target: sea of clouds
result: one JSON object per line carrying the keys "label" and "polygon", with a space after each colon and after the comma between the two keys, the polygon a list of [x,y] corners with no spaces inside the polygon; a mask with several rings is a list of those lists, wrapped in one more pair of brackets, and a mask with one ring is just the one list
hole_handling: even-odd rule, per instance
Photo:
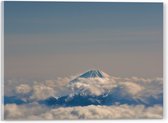
{"label": "sea of clouds", "polygon": [[80,79],[76,82],[72,83],[69,82],[75,77],[71,77],[67,78],[59,78],[55,80],[36,81],[32,82],[25,81],[21,80],[6,80],[4,83],[4,95],[9,97],[14,96],[18,97],[26,102],[30,103],[18,105],[14,103],[10,104],[4,104],[4,118],[7,120],[39,120],[44,119],[42,120],[65,119],[119,119],[123,118],[126,119],[131,118],[135,119],[140,118],[163,118],[163,105],[153,105],[147,107],[143,105],[132,105],[124,104],[120,105],[118,104],[110,106],[96,105],[69,107],[55,107],[53,108],[37,103],[37,101],[46,99],[52,96],[57,98],[63,96],[72,94],[81,93],[87,95],[91,95],[98,96],[111,91],[116,88],[120,88],[121,94],[126,95],[124,94],[131,96],[131,98],[140,99],[144,101],[150,97],[159,98],[160,95],[163,94],[163,79],[159,78],[147,79],[134,77],[128,78],[115,77],[111,77],[104,79],[99,78],[91,79],[93,78],[87,79]]}
{"label": "sea of clouds", "polygon": [[50,108],[35,103],[33,104],[26,104],[22,105],[10,104],[5,105],[5,109],[4,113],[6,121],[7,120],[53,120],[78,119],[133,119],[156,118],[154,119],[162,118],[163,113],[163,109],[161,106],[157,105],[145,108],[143,105],[137,105],[133,106],[129,105],[123,105],[103,106],[99,106],[91,105],[83,107],[79,106],[73,107],[66,107]]}

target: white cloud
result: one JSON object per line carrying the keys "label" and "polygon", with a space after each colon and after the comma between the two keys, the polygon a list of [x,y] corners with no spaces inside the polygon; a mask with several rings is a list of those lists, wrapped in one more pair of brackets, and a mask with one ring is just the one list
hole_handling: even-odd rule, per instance
{"label": "white cloud", "polygon": [[21,84],[18,86],[16,86],[16,92],[19,94],[26,94],[30,92],[31,91],[31,87],[27,84]]}
{"label": "white cloud", "polygon": [[34,85],[33,88],[33,93],[31,97],[33,99],[42,100],[40,99],[45,99],[49,97],[54,96],[55,92],[53,88],[46,86],[43,84],[36,84],[38,85]]}
{"label": "white cloud", "polygon": [[[12,80],[5,81],[4,95],[7,96],[19,96],[20,98],[30,98],[26,100],[38,100],[45,99],[51,96],[59,96],[67,94],[69,90],[66,86],[70,79],[66,78],[58,78],[57,80],[53,80],[37,81],[32,82],[28,81],[18,80],[20,81]],[[25,94],[29,94],[27,95]],[[26,95],[26,97],[24,96]]]}
{"label": "white cloud", "polygon": [[[26,100],[33,100],[32,104],[15,105],[17,104],[6,104],[4,107],[4,111],[5,119],[12,120],[42,120],[65,119],[105,119],[136,118],[134,119],[141,118],[162,118],[163,108],[162,106],[156,105],[150,107],[146,107],[142,105],[137,105],[133,106],[125,104],[125,105],[101,106],[96,106],[92,105],[83,107],[77,106],[79,107],[64,107],[50,108],[36,103],[36,101],[47,98],[51,96],[60,96],[68,94],[78,93],[82,93],[91,95],[95,95],[97,96],[114,89],[118,87],[120,88],[123,94],[127,93],[136,98],[147,98],[151,96],[158,98],[159,94],[163,92],[163,78],[148,79],[133,77],[129,78],[112,77],[106,80],[98,79],[81,79],[77,82],[72,84],[67,84],[72,78],[59,78],[56,80],[51,80],[39,81],[31,83],[24,81],[20,81],[16,82],[9,81],[5,85],[5,94],[10,95],[14,94],[19,96],[21,98],[29,98]],[[25,96],[28,92],[31,95]]]}
{"label": "white cloud", "polygon": [[69,86],[69,87],[73,92],[74,93],[85,93],[87,95],[93,95],[98,96],[110,90],[111,90],[117,86],[116,81],[108,79],[94,78],[87,79],[83,78],[80,78],[82,79],[78,79],[80,80],[74,83],[70,83]]}
{"label": "white cloud", "polygon": [[129,119],[148,118],[162,118],[163,116],[163,109],[162,107],[157,105],[150,107],[145,108],[143,105],[130,106],[128,105],[123,105],[103,106],[96,106],[92,105],[83,107],[77,106],[79,107],[63,107],[50,109],[46,107],[44,107],[40,105],[35,104],[21,105],[20,106],[13,104],[12,104],[5,105],[5,109],[4,107],[5,113],[5,119],[12,120],[41,120],[47,120],[66,119],[122,119]]}
{"label": "white cloud", "polygon": [[34,82],[33,86],[32,87],[33,89],[31,90],[33,90],[31,98],[36,100],[40,100],[45,99],[52,96],[61,96],[67,94],[68,94],[69,89],[66,87],[68,86],[66,86],[69,81],[69,79],[67,78],[59,78],[56,80],[46,80],[43,82]]}
{"label": "white cloud", "polygon": [[123,92],[126,92],[132,95],[132,96],[136,95],[140,92],[144,90],[144,87],[136,83],[132,82],[122,82],[117,85],[125,91]]}
{"label": "white cloud", "polygon": [[73,93],[83,93],[91,95],[95,95],[97,96],[105,93],[111,91],[116,88],[120,88],[121,93],[126,94],[128,94],[134,98],[134,97],[139,98],[154,96],[157,96],[163,92],[163,82],[162,78],[151,79],[137,78],[138,77],[127,78],[111,77],[110,79],[104,80],[96,78],[97,79],[78,79],[80,80],[74,83],[71,83],[69,87],[72,89]]}
{"label": "white cloud", "polygon": [[19,109],[17,105],[15,104],[7,104],[4,109],[4,116],[6,120],[6,118],[9,119],[7,118],[12,119],[16,119],[22,117],[23,117],[23,113],[19,111]]}
{"label": "white cloud", "polygon": [[[4,106],[4,117],[7,121],[7,119],[9,120],[13,120],[28,119],[33,119],[34,116],[37,120],[38,118],[41,113],[44,113],[49,110],[48,108],[35,103],[32,104],[19,105],[13,104],[8,104]],[[38,117],[37,117],[35,116],[38,116]]]}
{"label": "white cloud", "polygon": [[[49,80],[33,82],[33,83],[26,82],[20,81],[22,82],[14,82],[12,85],[12,81],[10,81],[6,82],[5,87],[5,95],[10,95],[15,94],[15,95],[19,94],[24,96],[24,94],[29,93],[31,94],[25,98],[30,98],[27,100],[38,100],[45,99],[51,96],[59,97],[64,95],[78,93],[88,95],[93,95],[98,96],[107,92],[111,91],[116,88],[119,87],[122,93],[124,94],[128,94],[134,98],[134,97],[139,98],[147,98],[151,96],[158,98],[159,94],[163,93],[163,80],[162,78],[148,79],[134,77],[130,78],[112,77],[107,78],[109,79],[97,79],[99,78],[93,79],[80,79],[77,82],[69,84],[69,80],[70,81],[72,77],[68,78],[59,78],[56,80]],[[14,91],[13,88],[17,88]]]}

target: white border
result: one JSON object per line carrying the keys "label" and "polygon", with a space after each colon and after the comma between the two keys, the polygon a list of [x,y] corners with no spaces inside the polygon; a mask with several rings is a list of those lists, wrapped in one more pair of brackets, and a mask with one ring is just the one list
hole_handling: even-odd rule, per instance
{"label": "white border", "polygon": [[[164,119],[154,120],[147,120],[149,119],[141,120],[90,120],[86,120],[68,121],[67,120],[61,121],[49,121],[51,122],[55,122],[60,123],[65,122],[63,123],[76,122],[86,122],[90,123],[99,122],[114,122],[123,123],[127,122],[132,123],[136,122],[143,123],[150,123],[148,122],[156,123],[161,122],[166,123],[168,122],[167,119],[168,114],[167,103],[168,103],[167,98],[168,100],[167,94],[167,90],[168,86],[167,82],[168,78],[167,73],[168,66],[166,64],[168,60],[167,53],[168,55],[168,49],[167,51],[168,46],[167,39],[168,34],[167,29],[168,26],[167,25],[166,20],[168,20],[168,15],[167,17],[168,10],[167,5],[168,7],[168,1],[166,0],[47,0],[37,0],[35,1],[40,1],[45,2],[54,1],[79,2],[155,2],[153,3],[163,2],[164,4],[164,27],[163,42],[164,48],[163,52],[164,60],[163,58],[164,62],[163,66],[164,68],[164,88]],[[3,94],[3,83],[4,65],[4,61],[3,63],[4,58],[3,53],[4,55],[4,49],[3,25],[4,27],[3,20],[3,9],[2,0],[0,0],[1,2],[0,8],[1,17],[0,21],[1,33],[0,35],[1,39],[0,47],[1,47],[0,53],[0,57],[1,65],[0,63],[1,72],[0,70],[1,88],[2,89],[0,92],[2,96]],[[14,123],[21,122],[29,122],[31,123],[36,122],[46,122],[44,121],[11,121],[14,122]],[[1,106],[1,114],[0,116],[1,120],[3,120],[2,118],[3,110],[3,106]],[[16,1],[14,0],[4,0],[7,1]],[[10,122],[10,121],[0,121],[1,122]],[[34,1],[32,0],[23,0],[26,1]],[[2,97],[0,97],[1,103],[2,101]],[[21,0],[16,0],[19,1],[23,1]]]}
{"label": "white border", "polygon": [[0,0],[3,1],[33,1],[48,2],[52,1],[55,2],[60,1],[65,2],[69,2],[67,1],[72,2],[76,2],[74,1],[79,2],[153,2],[151,3],[155,2],[159,3],[157,2],[162,2],[165,0]]}
{"label": "white border", "polygon": [[[0,100],[1,100],[0,103],[4,102],[3,101],[3,97],[4,93],[3,94],[4,90],[4,77],[3,79],[4,75],[4,36],[3,38],[4,34],[3,33],[4,27],[3,16],[4,18],[3,13],[3,6],[1,1],[0,8],[0,13],[1,17],[0,22],[1,32],[0,37],[1,41],[0,46],[1,47],[0,54],[0,62],[1,60],[0,64],[1,62],[0,67],[1,69],[0,74],[0,78],[1,82],[0,80],[1,85],[1,89],[0,94],[1,95]],[[1,109],[0,113],[1,111],[0,119],[3,119],[4,114],[3,116],[4,109],[2,108],[4,107],[1,103],[1,107],[0,105]]]}

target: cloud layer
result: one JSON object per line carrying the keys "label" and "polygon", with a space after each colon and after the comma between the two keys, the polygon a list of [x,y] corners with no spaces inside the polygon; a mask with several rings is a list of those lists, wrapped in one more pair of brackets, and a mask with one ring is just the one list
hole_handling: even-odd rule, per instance
{"label": "cloud layer", "polygon": [[160,100],[160,97],[163,96],[163,79],[161,78],[147,79],[134,77],[130,78],[112,77],[107,78],[109,79],[101,79],[97,78],[93,79],[80,79],[74,83],[68,83],[73,77],[67,78],[59,78],[56,80],[50,80],[29,82],[25,81],[17,81],[9,80],[5,82],[5,96],[15,96],[24,101],[29,102],[21,105],[17,105],[16,103],[11,103],[5,104],[4,109],[5,113],[4,114],[6,119],[10,120],[37,119],[35,120],[42,119],[50,120],[55,119],[105,119],[136,118],[134,119],[141,118],[162,118],[163,109],[162,105],[157,104],[151,105],[147,107],[142,104],[135,105],[121,104],[117,104],[110,106],[97,105],[92,105],[81,107],[82,106],[66,107],[55,107],[53,108],[42,105],[37,102],[40,100],[44,100],[52,96],[56,98],[67,95],[81,94],[84,95],[98,96],[107,93],[111,91],[112,92],[116,90],[116,88],[120,89],[120,96],[127,96],[130,98],[143,100],[144,102],[151,98],[151,97]]}
{"label": "cloud layer", "polygon": [[29,95],[28,99],[36,100],[45,99],[51,96],[59,97],[64,95],[78,93],[82,93],[88,95],[93,95],[98,96],[108,92],[108,91],[112,91],[116,88],[120,88],[120,89],[123,93],[124,94],[128,94],[133,97],[138,98],[143,98],[153,96],[157,98],[162,92],[163,94],[163,79],[161,78],[147,79],[134,77],[130,78],[128,78],[112,77],[108,79],[94,78],[96,79],[81,79],[74,83],[69,84],[68,82],[73,79],[72,78],[72,77],[68,78],[59,78],[56,80],[54,80],[36,81],[30,84],[29,82],[25,82],[21,81],[22,82],[16,82],[19,84],[15,84],[15,82],[11,81],[12,80],[5,82],[5,95],[19,95],[25,97],[25,95]]}
{"label": "cloud layer", "polygon": [[7,104],[9,105],[5,105],[5,119],[12,120],[45,120],[55,120],[60,119],[64,120],[65,119],[127,119],[131,118],[135,119],[142,118],[162,118],[163,109],[162,107],[157,105],[150,107],[146,108],[142,105],[131,106],[127,105],[123,105],[103,106],[96,106],[92,105],[83,107],[77,106],[79,107],[62,107],[51,109],[47,107],[42,106],[37,104],[19,105],[13,104]]}

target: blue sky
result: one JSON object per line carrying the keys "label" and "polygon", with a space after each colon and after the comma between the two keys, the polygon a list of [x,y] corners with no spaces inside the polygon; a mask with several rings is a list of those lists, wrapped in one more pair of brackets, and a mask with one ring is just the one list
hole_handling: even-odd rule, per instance
{"label": "blue sky", "polygon": [[132,76],[153,77],[162,76],[163,72],[163,7],[162,3],[81,3],[35,2],[4,2],[4,24],[5,64],[5,77],[8,78],[48,78],[46,79],[62,76],[72,75],[75,73],[81,72],[92,68],[101,69],[111,75],[118,76]]}

